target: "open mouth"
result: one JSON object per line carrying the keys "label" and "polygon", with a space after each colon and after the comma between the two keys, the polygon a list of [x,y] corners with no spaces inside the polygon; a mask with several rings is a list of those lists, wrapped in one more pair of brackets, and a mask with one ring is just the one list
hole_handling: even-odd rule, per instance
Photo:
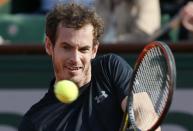
{"label": "open mouth", "polygon": [[65,67],[69,70],[72,71],[77,71],[83,68],[81,67]]}

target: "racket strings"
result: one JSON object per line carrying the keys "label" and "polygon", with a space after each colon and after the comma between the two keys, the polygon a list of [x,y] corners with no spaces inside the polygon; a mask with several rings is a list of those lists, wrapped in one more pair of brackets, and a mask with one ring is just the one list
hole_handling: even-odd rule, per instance
{"label": "racket strings", "polygon": [[[156,81],[159,83],[158,87],[159,87],[157,91],[157,93],[158,91],[160,96],[163,95],[163,97],[156,97],[159,98],[163,98],[163,101],[162,99],[158,99],[154,102],[156,102],[155,105],[157,113],[161,114],[163,107],[165,107],[165,104],[167,99],[166,99],[168,95],[168,94],[167,90],[163,90],[166,89],[163,87],[168,87],[167,84],[168,86],[167,82],[168,84],[167,78],[168,74],[167,76],[167,65],[164,59],[164,57],[159,49],[155,48],[154,50],[156,51],[152,53],[156,54],[160,54],[158,55],[159,59],[157,60],[156,60],[154,64],[157,65],[161,65],[158,63],[160,62],[162,63],[161,66],[156,66],[159,68],[156,68],[160,71],[159,72],[157,75],[159,76],[156,76],[160,79]],[[165,76],[162,74],[166,74]]]}
{"label": "racket strings", "polygon": [[[134,101],[133,105],[134,107],[135,115],[138,120],[140,119],[141,120],[134,124],[137,124],[141,126],[137,126],[144,130],[148,130],[145,128],[150,126],[145,126],[151,123],[155,123],[155,121],[157,121],[158,116],[160,116],[163,111],[168,95],[168,90],[169,84],[168,82],[170,78],[169,78],[166,60],[161,51],[160,48],[151,48],[146,54],[143,58],[142,62],[140,64],[136,74],[134,83],[133,87]],[[147,112],[150,108],[153,112],[153,116],[149,115]],[[140,102],[135,102],[135,98],[138,101],[142,101]],[[144,106],[148,106],[145,109]],[[152,106],[151,108],[149,107]],[[139,107],[144,107],[142,108]]]}

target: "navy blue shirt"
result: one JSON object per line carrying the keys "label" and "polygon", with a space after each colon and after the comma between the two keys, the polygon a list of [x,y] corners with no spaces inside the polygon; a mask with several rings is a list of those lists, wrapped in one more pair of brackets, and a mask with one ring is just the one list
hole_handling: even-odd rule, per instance
{"label": "navy blue shirt", "polygon": [[121,124],[123,113],[121,106],[121,102],[127,94],[128,87],[132,72],[132,70],[128,63],[120,57],[114,54],[108,54],[106,55],[100,56],[92,61],[92,74],[91,81],[79,89],[80,93],[78,99],[74,102],[70,104],[64,104],[58,101],[54,95],[53,90],[53,85],[54,81],[51,82],[51,85],[48,91],[42,99],[36,104],[32,106],[30,110],[26,113],[21,122],[19,127],[19,131],[118,131]]}

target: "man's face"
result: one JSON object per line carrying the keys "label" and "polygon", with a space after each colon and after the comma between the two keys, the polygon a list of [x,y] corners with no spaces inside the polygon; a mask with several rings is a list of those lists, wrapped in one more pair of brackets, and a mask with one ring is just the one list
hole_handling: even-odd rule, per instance
{"label": "man's face", "polygon": [[94,46],[93,43],[93,26],[89,24],[88,24],[79,29],[69,28],[64,27],[60,25],[59,25],[57,30],[55,46],[52,46],[52,45],[48,37],[46,39],[46,50],[48,54],[52,56],[52,58],[54,69],[56,80],[56,81],[66,79],[74,81],[79,86],[81,86],[87,83],[91,80],[91,61],[95,56],[98,48],[98,44]]}

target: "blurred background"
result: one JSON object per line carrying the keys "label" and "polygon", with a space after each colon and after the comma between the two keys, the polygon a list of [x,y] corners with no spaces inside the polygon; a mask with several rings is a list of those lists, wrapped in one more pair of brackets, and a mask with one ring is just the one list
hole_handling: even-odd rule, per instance
{"label": "blurred background", "polygon": [[[103,0],[73,0],[73,2],[78,2],[86,6],[96,9],[103,18],[105,23],[105,29],[104,34],[101,38],[98,56],[104,53],[114,52],[121,55],[132,67],[139,53],[146,44],[155,40],[165,41],[171,48],[175,56],[177,68],[177,85],[170,111],[162,126],[163,131],[193,131],[193,45],[192,37],[193,31],[183,24],[183,18],[182,13],[185,6],[192,1],[188,0]],[[45,94],[49,86],[49,82],[53,77],[53,73],[51,61],[44,51],[44,39],[45,19],[46,13],[58,3],[72,2],[72,0],[0,0],[0,131],[16,131],[19,123],[24,113]],[[193,20],[189,20],[191,24]]]}

